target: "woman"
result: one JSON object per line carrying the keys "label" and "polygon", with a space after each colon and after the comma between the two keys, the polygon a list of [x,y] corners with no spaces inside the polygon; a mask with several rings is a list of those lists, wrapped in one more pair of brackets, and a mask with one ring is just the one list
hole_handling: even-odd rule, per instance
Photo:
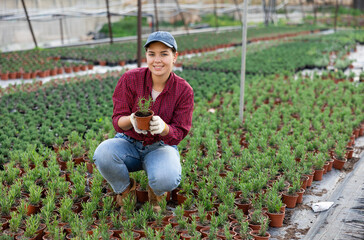
{"label": "woman", "polygon": [[[148,177],[148,197],[156,212],[160,210],[159,203],[165,197],[167,192],[171,191],[179,185],[181,177],[181,169],[180,158],[177,145],[188,133],[191,127],[194,101],[193,89],[186,81],[172,72],[173,66],[177,59],[177,44],[174,38],[170,33],[160,31],[150,34],[145,45],[147,63],[148,67],[133,69],[123,74],[116,86],[113,97],[114,108],[112,118],[114,127],[117,133],[115,138],[106,140],[99,145],[94,154],[95,163],[102,176],[109,182],[116,195],[116,200],[122,211],[122,200],[129,195],[135,197],[136,182],[129,176],[129,172],[144,170]],[[150,123],[150,130],[141,130],[136,127],[135,114],[137,110],[137,102],[140,97],[153,98],[153,104],[151,109],[155,113]]]}

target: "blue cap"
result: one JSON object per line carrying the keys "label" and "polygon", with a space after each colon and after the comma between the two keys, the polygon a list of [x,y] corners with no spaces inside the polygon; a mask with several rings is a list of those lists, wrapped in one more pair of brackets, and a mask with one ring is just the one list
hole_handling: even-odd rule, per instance
{"label": "blue cap", "polygon": [[161,42],[167,46],[176,50],[177,50],[177,44],[174,38],[169,32],[162,31],[158,31],[150,34],[144,46],[145,47],[146,47],[152,42],[157,42],[155,41]]}

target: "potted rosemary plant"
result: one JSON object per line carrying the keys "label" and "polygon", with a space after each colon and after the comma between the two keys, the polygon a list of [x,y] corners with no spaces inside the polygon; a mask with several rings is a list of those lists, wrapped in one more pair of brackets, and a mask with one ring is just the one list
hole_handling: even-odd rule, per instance
{"label": "potted rosemary plant", "polygon": [[138,128],[142,130],[149,130],[149,123],[154,114],[154,112],[150,109],[151,107],[152,102],[152,98],[145,99],[147,98],[143,97],[140,97],[138,100],[138,110],[135,114],[136,119]]}

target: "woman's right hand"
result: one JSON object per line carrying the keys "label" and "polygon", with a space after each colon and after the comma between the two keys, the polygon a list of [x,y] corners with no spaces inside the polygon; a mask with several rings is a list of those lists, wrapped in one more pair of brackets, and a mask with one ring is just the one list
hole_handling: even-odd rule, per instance
{"label": "woman's right hand", "polygon": [[132,113],[130,116],[130,121],[135,131],[136,132],[140,134],[145,134],[145,135],[149,132],[146,130],[142,130],[138,129],[135,116],[135,113]]}

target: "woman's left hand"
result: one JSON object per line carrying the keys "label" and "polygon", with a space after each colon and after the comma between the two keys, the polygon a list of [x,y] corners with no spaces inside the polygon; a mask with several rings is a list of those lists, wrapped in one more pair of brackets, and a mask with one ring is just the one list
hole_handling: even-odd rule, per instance
{"label": "woman's left hand", "polygon": [[164,131],[167,126],[167,124],[158,116],[153,116],[150,122],[150,132],[152,135],[156,134],[160,134]]}

